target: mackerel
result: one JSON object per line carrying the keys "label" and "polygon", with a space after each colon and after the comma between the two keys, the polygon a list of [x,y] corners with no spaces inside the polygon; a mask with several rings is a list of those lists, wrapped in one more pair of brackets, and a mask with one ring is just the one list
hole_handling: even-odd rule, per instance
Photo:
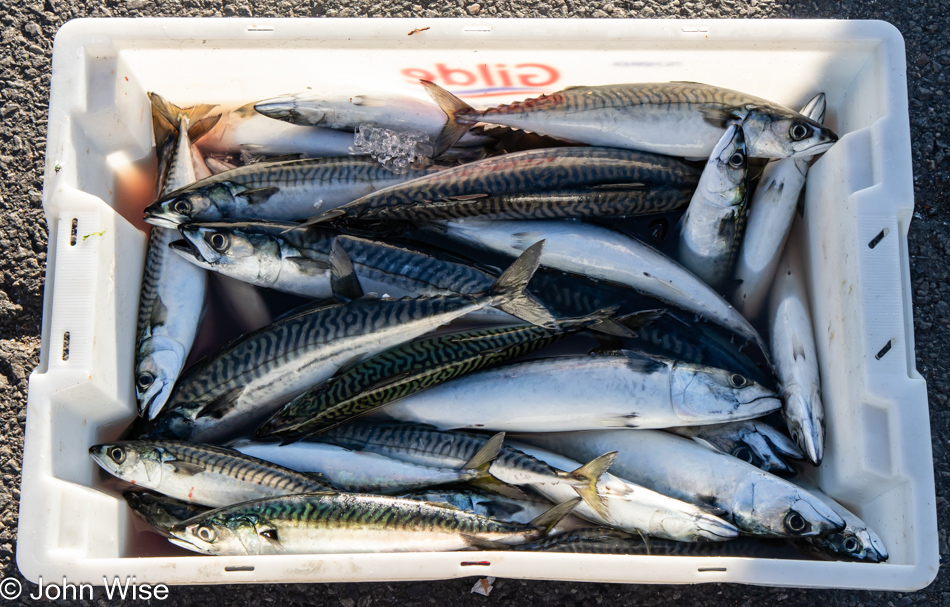
{"label": "mackerel", "polygon": [[811,492],[821,499],[845,521],[846,527],[842,531],[825,536],[804,538],[795,542],[797,547],[810,555],[827,560],[845,560],[878,563],[888,561],[889,554],[880,536],[868,525],[852,512],[826,494],[814,488],[810,488]]}
{"label": "mackerel", "polygon": [[619,454],[614,472],[631,482],[701,507],[711,507],[721,509],[739,530],[748,534],[778,537],[802,537],[823,535],[837,532],[846,527],[843,519],[817,497],[806,490],[733,457],[714,452],[690,440],[655,430],[603,430],[594,432],[523,435],[520,439],[543,448],[556,449],[574,458],[583,458],[602,449],[618,450]]}
{"label": "mackerel", "polygon": [[193,551],[215,555],[246,555],[281,554],[425,552],[496,548],[531,541],[543,536],[574,508],[579,499],[556,506],[527,525],[500,521],[437,504],[397,498],[357,494],[313,493],[294,496],[264,499],[215,510],[186,521],[170,529],[172,543]]}
{"label": "mackerel", "polygon": [[474,429],[515,432],[553,432],[610,428],[667,428],[672,426],[713,424],[762,416],[782,407],[777,395],[739,374],[628,351],[604,354],[547,358],[513,363],[478,372],[409,396],[387,406],[383,412],[397,420],[428,424],[441,429]]}
{"label": "mackerel", "polygon": [[401,493],[417,489],[453,483],[461,483],[486,477],[491,462],[498,454],[504,436],[500,435],[496,440],[488,442],[466,462],[459,467],[445,466],[422,466],[370,452],[350,449],[333,444],[305,441],[284,445],[243,440],[232,443],[231,448],[245,454],[302,472],[318,473],[335,487],[343,491],[383,493]]}
{"label": "mackerel", "polygon": [[751,341],[765,353],[767,349],[761,337],[751,324],[709,286],[679,264],[647,245],[609,229],[580,222],[480,220],[454,220],[442,222],[435,228],[454,240],[512,257],[537,240],[545,239],[546,245],[541,261],[543,266],[625,285],[640,293],[708,319]]}
{"label": "mackerel", "polygon": [[327,490],[331,487],[310,475],[304,474],[223,448],[175,441],[122,441],[92,446],[89,450],[90,455],[107,472],[138,487],[154,490],[170,497],[205,506],[220,507],[259,498]]}
{"label": "mackerel", "polygon": [[730,276],[740,244],[746,207],[747,175],[746,143],[741,129],[734,125],[730,125],[714,149],[681,222],[678,259],[683,265],[712,287],[722,291],[725,283]]}
{"label": "mackerel", "polygon": [[[484,446],[488,438],[478,434],[438,431],[425,425],[364,423],[357,421],[331,430],[321,435],[319,440],[355,449],[377,453],[422,465],[459,467]],[[594,511],[602,511],[603,505],[595,490],[596,481],[609,467],[614,455],[606,453],[569,472],[554,468],[509,446],[504,446],[488,470],[493,478],[510,485],[532,485],[548,483],[559,483],[572,488]],[[492,491],[496,485],[482,482],[477,484]]]}
{"label": "mackerel", "polygon": [[[747,318],[754,319],[760,315],[777,268],[780,256],[784,249],[804,184],[811,157],[776,160],[766,165],[750,202],[745,232],[734,272],[736,288],[730,300]],[[822,92],[810,100],[802,110],[802,114],[818,122],[823,122],[826,107],[825,96]]]}
{"label": "mackerel", "polygon": [[171,228],[192,221],[213,221],[226,218],[284,220],[300,219],[345,204],[376,191],[433,173],[435,169],[415,170],[400,174],[395,173],[366,156],[344,156],[327,158],[283,160],[254,163],[219,173],[191,184],[184,184],[173,190],[167,190],[160,199],[145,209],[147,222]]}
{"label": "mackerel", "polygon": [[[329,378],[345,363],[364,356],[371,356],[388,348],[410,340],[464,315],[488,306],[495,306],[540,324],[553,323],[547,311],[526,297],[523,290],[536,268],[543,244],[539,242],[514,263],[488,290],[478,294],[395,299],[361,297],[347,303],[310,304],[258,330],[241,337],[190,369],[178,382],[168,404],[153,421],[133,425],[125,437],[131,439],[159,438],[214,442],[226,439],[250,426],[255,428],[277,408],[314,385]],[[354,278],[344,251],[336,247],[331,262],[340,269],[339,282],[344,285]]]}
{"label": "mackerel", "polygon": [[729,123],[741,123],[751,157],[781,158],[791,156],[815,155],[831,147],[837,139],[835,133],[818,123],[781,105],[743,93],[705,84],[686,82],[621,84],[597,86],[576,86],[536,98],[478,111],[435,84],[422,80],[425,88],[449,117],[436,145],[437,152],[447,148],[472,125],[480,122],[511,127],[591,145],[625,148],[692,158],[708,158]]}
{"label": "mackerel", "polygon": [[427,204],[438,208],[464,208],[462,202],[479,198],[567,191],[595,193],[599,190],[617,189],[628,190],[646,187],[664,187],[690,189],[698,180],[701,171],[693,165],[678,159],[633,151],[591,147],[562,147],[522,151],[477,161],[444,170],[379,190],[314,218],[312,222],[343,219],[360,220],[407,218],[398,214],[406,204],[411,211]]}
{"label": "mackerel", "polygon": [[784,404],[783,411],[791,437],[795,441],[812,464],[819,465],[823,457],[824,445],[824,410],[822,400],[816,345],[806,289],[796,243],[790,241],[779,264],[770,300],[769,315],[772,351],[775,361],[775,366],[781,386],[781,396]]}
{"label": "mackerel", "polygon": [[[153,418],[166,403],[188,357],[195,339],[204,303],[207,276],[205,272],[170,253],[167,245],[178,237],[176,232],[155,226],[150,232],[140,295],[136,332],[134,374],[137,407],[140,415]],[[209,111],[210,106],[198,106],[188,109],[179,108],[152,93],[153,125],[159,127],[155,132],[160,168],[160,181],[167,192],[184,186],[196,180],[191,137],[199,138],[213,122],[201,117],[201,113]],[[173,149],[168,145],[171,138],[178,139]],[[192,118],[197,119],[195,128],[189,129]],[[175,128],[165,128],[173,123]]]}
{"label": "mackerel", "polygon": [[[697,506],[661,494],[606,472],[597,483],[596,490],[604,505],[603,512],[594,511],[586,502],[581,504],[574,510],[575,515],[595,523],[665,539],[686,542],[709,541],[720,542],[735,538],[739,531],[731,524]],[[558,469],[571,469],[577,465],[576,461],[553,452],[529,445],[515,442],[514,447]],[[556,504],[574,497],[569,488],[562,483],[533,484],[534,489]]]}
{"label": "mackerel", "polygon": [[[378,409],[388,403],[416,395],[424,397],[434,385],[437,389],[450,380],[509,361],[552,344],[585,328],[630,331],[609,319],[612,309],[581,318],[560,320],[554,330],[529,324],[455,332],[410,342],[386,351],[342,372],[327,382],[297,397],[272,416],[256,433],[259,438],[275,437],[287,441],[328,430]],[[635,324],[647,323],[659,314],[651,312],[642,314]],[[625,323],[628,328],[633,323],[628,319]]]}
{"label": "mackerel", "polygon": [[123,495],[131,510],[143,520],[160,532],[167,533],[167,530],[183,521],[208,511],[208,507],[198,505],[159,494],[145,491],[126,491]]}
{"label": "mackerel", "polygon": [[773,427],[759,420],[747,420],[721,424],[702,426],[681,426],[667,429],[672,433],[691,439],[715,451],[735,457],[768,472],[776,471],[787,474],[794,474],[795,470],[782,457],[800,460],[805,456],[794,442]]}

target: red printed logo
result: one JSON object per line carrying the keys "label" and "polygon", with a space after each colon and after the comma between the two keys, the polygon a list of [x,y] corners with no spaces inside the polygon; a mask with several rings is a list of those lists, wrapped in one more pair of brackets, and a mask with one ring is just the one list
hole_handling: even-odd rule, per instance
{"label": "red printed logo", "polygon": [[[482,97],[511,94],[520,92],[533,93],[550,89],[560,78],[560,72],[552,66],[540,63],[523,63],[511,65],[501,63],[479,64],[471,68],[462,68],[443,63],[437,63],[430,69],[408,68],[401,71],[408,81],[414,83],[420,80],[428,80],[450,89],[456,95],[470,97]],[[457,87],[467,87],[461,90]]]}

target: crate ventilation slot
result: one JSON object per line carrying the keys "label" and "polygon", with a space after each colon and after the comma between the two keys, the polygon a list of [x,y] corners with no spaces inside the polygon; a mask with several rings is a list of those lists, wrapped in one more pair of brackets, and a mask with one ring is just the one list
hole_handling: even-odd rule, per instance
{"label": "crate ventilation slot", "polygon": [[880,360],[890,351],[894,344],[895,339],[890,339],[881,349],[875,356],[876,359]]}
{"label": "crate ventilation slot", "polygon": [[473,566],[489,566],[491,565],[490,561],[464,561],[460,562],[460,566],[464,567]]}
{"label": "crate ventilation slot", "polygon": [[250,572],[254,571],[255,567],[253,566],[227,566],[223,569],[227,572]]}
{"label": "crate ventilation slot", "polygon": [[709,28],[703,27],[688,27],[686,28],[682,28],[682,32],[687,33],[707,33]]}
{"label": "crate ventilation slot", "polygon": [[885,228],[880,231],[868,244],[869,249],[873,249],[889,234],[889,229],[885,227]]}
{"label": "crate ventilation slot", "polygon": [[707,567],[705,568],[698,568],[697,571],[700,572],[726,572],[728,568],[724,567]]}
{"label": "crate ventilation slot", "polygon": [[62,360],[67,361],[69,357],[70,337],[70,332],[66,331],[63,335]]}
{"label": "crate ventilation slot", "polygon": [[251,32],[270,32],[274,31],[274,27],[268,26],[253,26],[253,25],[246,28],[246,31]]}
{"label": "crate ventilation slot", "polygon": [[491,25],[474,25],[472,26],[467,26],[463,27],[463,32],[468,32],[485,33],[493,31]]}
{"label": "crate ventilation slot", "polygon": [[78,218],[73,218],[71,222],[70,242],[70,246],[75,246],[77,242],[78,228]]}

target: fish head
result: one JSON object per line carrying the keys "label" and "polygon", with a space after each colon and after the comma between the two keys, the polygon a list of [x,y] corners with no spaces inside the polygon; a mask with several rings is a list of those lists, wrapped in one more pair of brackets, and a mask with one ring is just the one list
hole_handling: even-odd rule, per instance
{"label": "fish head", "polygon": [[781,402],[774,392],[740,374],[721,369],[677,361],[673,363],[671,377],[671,397],[674,410],[685,422],[705,421],[707,424],[712,419],[723,421],[732,421],[762,416],[781,407]]}
{"label": "fish head", "polygon": [[836,559],[844,559],[877,563],[886,561],[889,555],[883,543],[878,535],[868,527],[849,524],[843,531],[825,536],[807,539],[812,551],[819,553],[820,556],[830,556]]}
{"label": "fish head", "polygon": [[303,99],[298,96],[290,95],[283,95],[258,102],[254,107],[257,112],[271,118],[294,124],[317,126],[326,123],[332,123],[337,119],[333,104],[324,102],[318,98],[313,96]]}
{"label": "fish head", "polygon": [[100,466],[114,476],[139,487],[157,489],[161,482],[162,474],[162,449],[144,442],[132,441],[121,441],[96,445],[89,449],[89,453]]}
{"label": "fish head", "polygon": [[145,222],[167,228],[177,228],[180,224],[196,221],[207,221],[220,219],[226,215],[222,210],[234,205],[237,197],[246,188],[224,180],[200,187],[192,186],[170,193],[145,208]]}
{"label": "fish head", "polygon": [[743,131],[737,124],[730,124],[712,152],[702,176],[700,187],[709,193],[715,195],[708,198],[713,201],[719,201],[729,206],[734,206],[745,200],[747,168],[747,148]]}
{"label": "fish head", "polygon": [[816,121],[791,110],[774,106],[764,106],[751,109],[742,122],[742,128],[745,133],[749,156],[756,158],[776,158],[813,156],[826,151],[837,141],[838,137],[833,131]]}
{"label": "fish head", "polygon": [[781,458],[777,450],[766,436],[752,430],[743,433],[742,437],[738,439],[729,451],[731,455],[766,471],[779,471],[785,473],[790,473],[794,470]]}
{"label": "fish head", "polygon": [[816,536],[840,532],[845,528],[845,521],[819,498],[791,483],[751,468],[750,473],[737,485],[731,510],[735,524],[741,530],[752,534],[791,538]]}
{"label": "fish head", "polygon": [[813,383],[808,386],[793,384],[783,386],[782,397],[785,404],[784,414],[791,437],[811,463],[817,466],[821,463],[823,456],[824,434],[824,418],[819,385]]}
{"label": "fish head", "polygon": [[182,548],[209,555],[250,555],[277,554],[284,551],[278,540],[277,529],[252,513],[231,513],[226,510],[218,510],[190,519],[170,528],[168,532],[172,537],[168,540]]}
{"label": "fish head", "polygon": [[185,349],[178,341],[162,336],[148,337],[140,343],[134,375],[136,398],[140,414],[153,419],[163,407],[170,397],[172,390],[185,362]]}
{"label": "fish head", "polygon": [[297,101],[295,97],[291,95],[283,95],[277,97],[266,99],[256,103],[253,108],[259,113],[270,118],[287,122],[295,122],[294,118],[296,114]]}
{"label": "fish head", "polygon": [[177,241],[170,245],[174,251],[199,266],[255,285],[270,285],[278,279],[281,263],[281,242],[271,235],[254,230],[241,224],[215,223],[191,223],[178,228],[186,242]]}

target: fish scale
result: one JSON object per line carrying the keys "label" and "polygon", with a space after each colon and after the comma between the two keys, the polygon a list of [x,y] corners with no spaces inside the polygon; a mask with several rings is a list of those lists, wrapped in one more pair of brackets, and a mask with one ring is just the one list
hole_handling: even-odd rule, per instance
{"label": "fish scale", "polygon": [[587,317],[559,321],[557,330],[527,324],[446,334],[401,345],[367,360],[295,399],[279,411],[258,430],[258,438],[278,437],[284,440],[296,439],[337,426],[391,402],[454,378],[504,362],[547,346],[578,330],[603,322],[608,317],[604,312]]}

